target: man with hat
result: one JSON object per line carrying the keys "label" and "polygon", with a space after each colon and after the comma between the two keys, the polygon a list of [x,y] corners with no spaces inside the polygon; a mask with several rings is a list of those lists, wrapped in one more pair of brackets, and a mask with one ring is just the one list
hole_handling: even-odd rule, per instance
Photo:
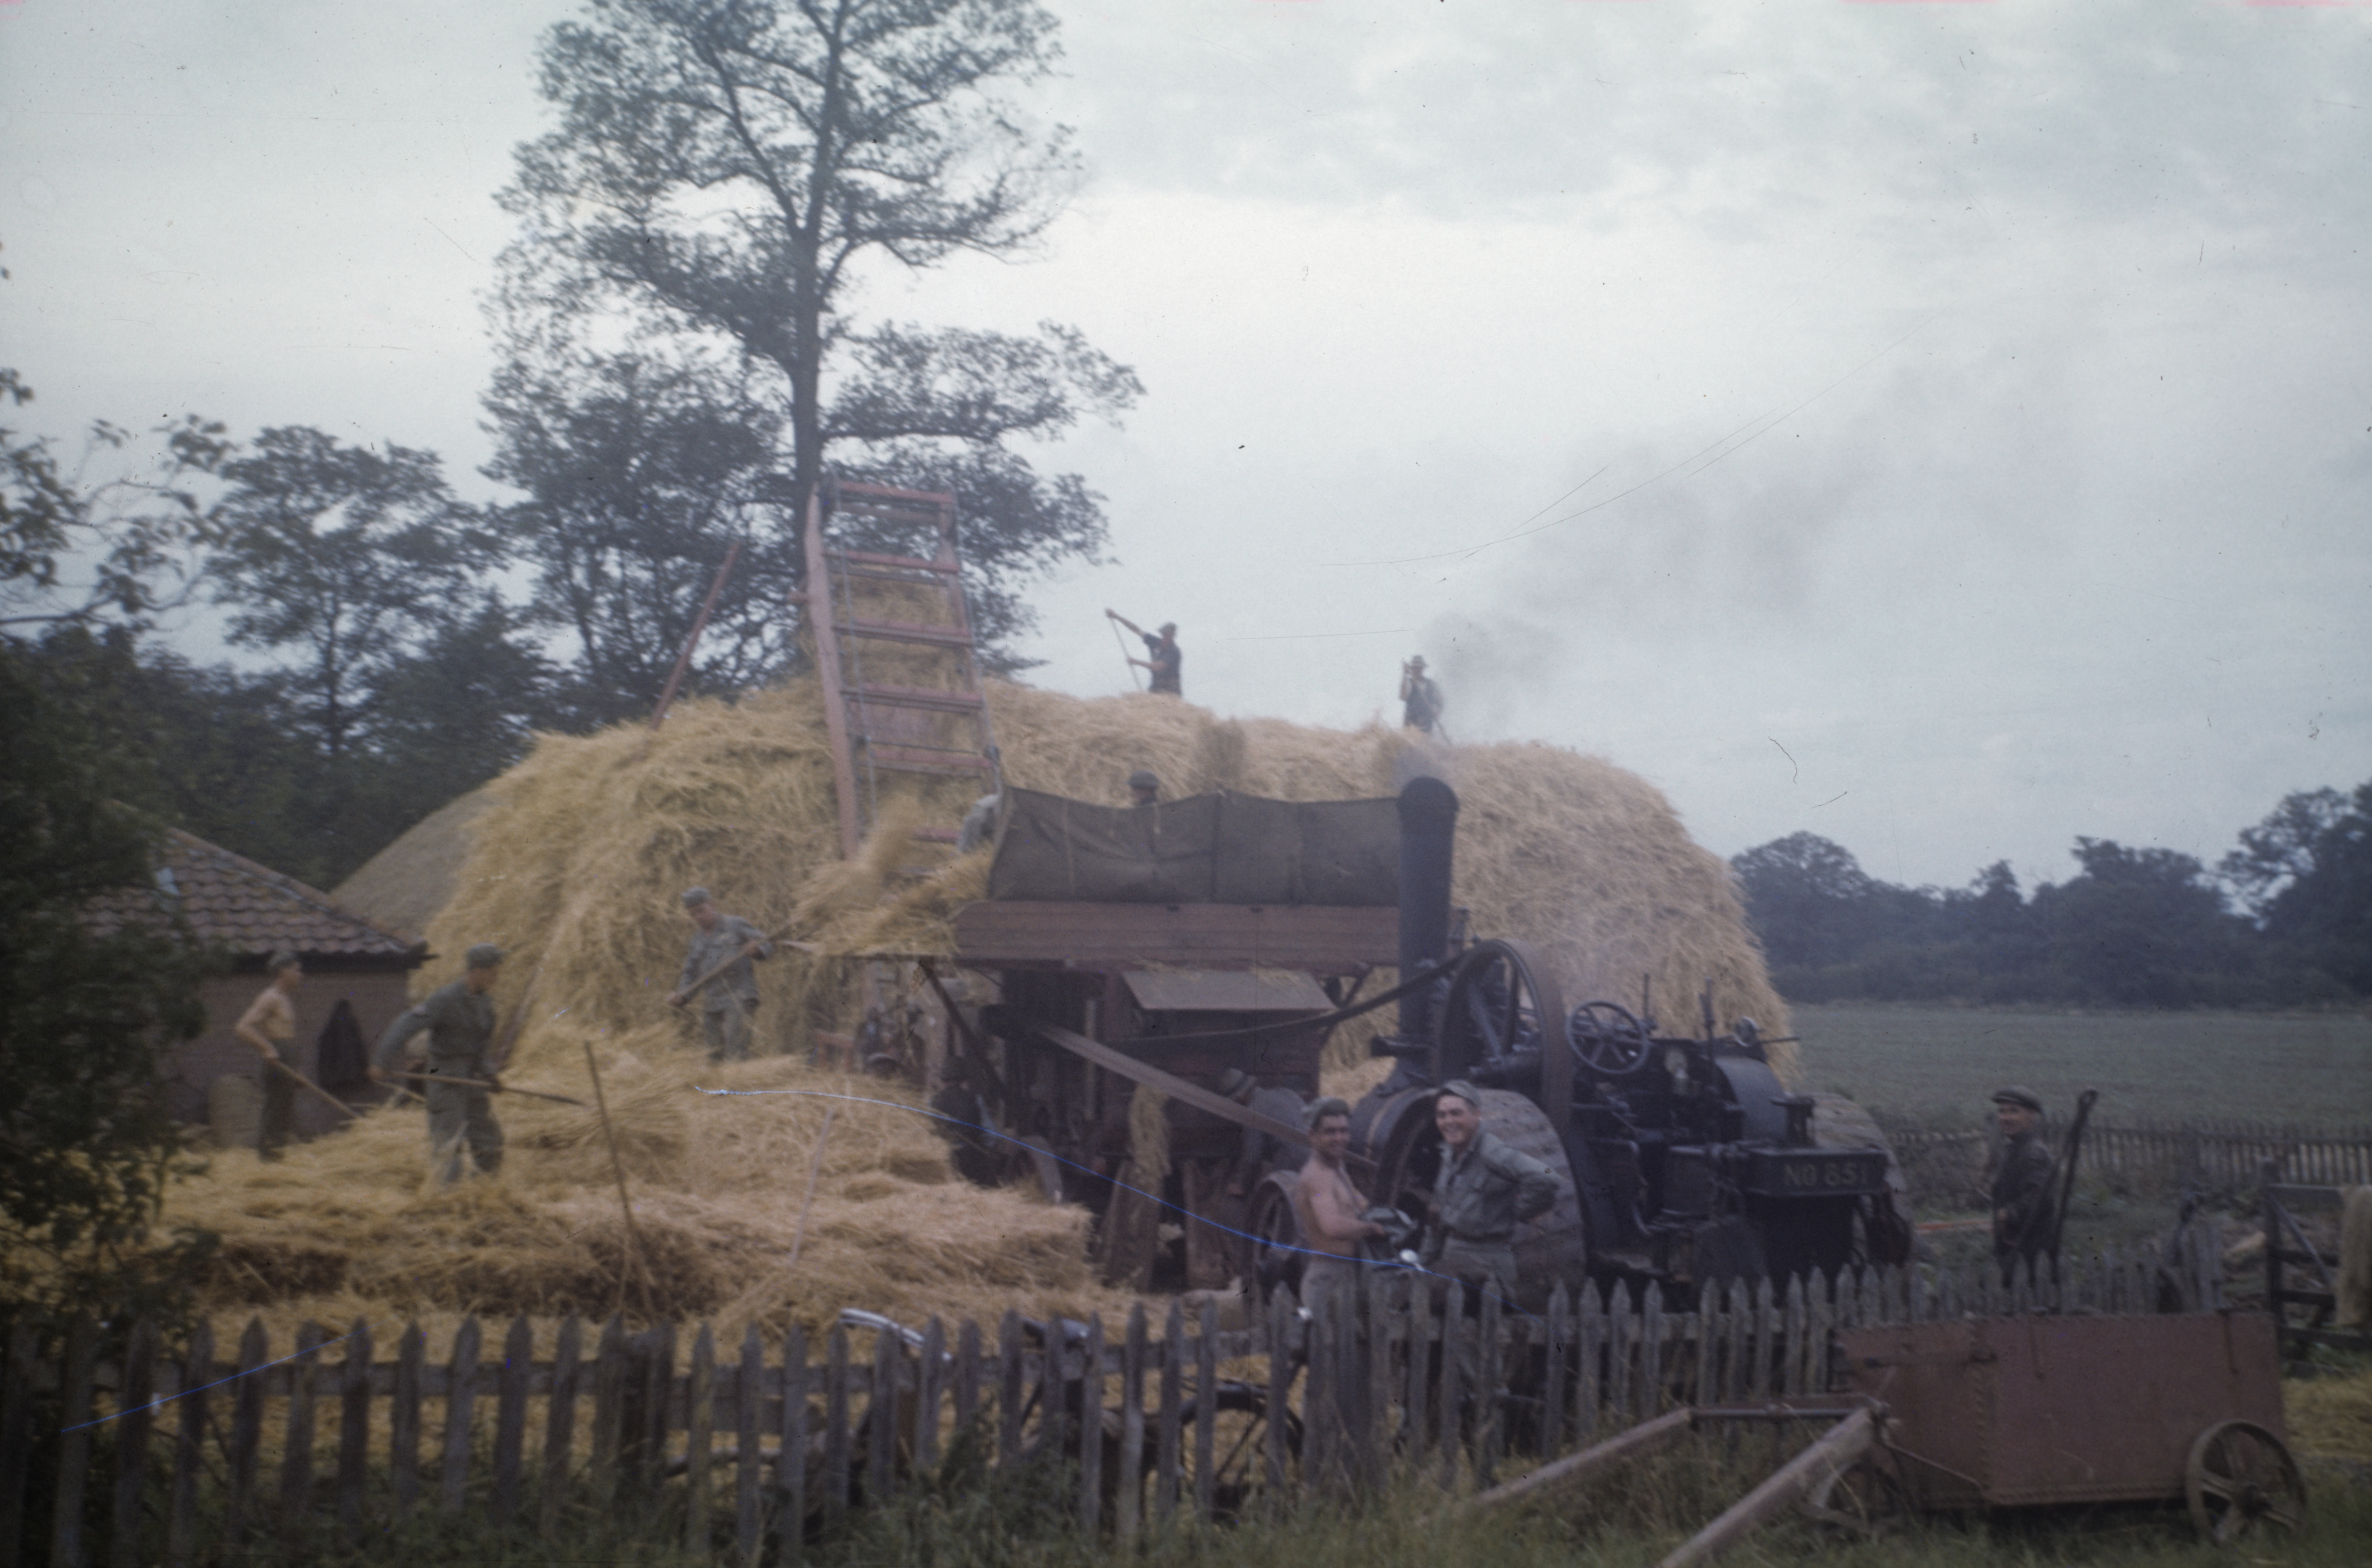
{"label": "man with hat", "polygon": [[1159,803],[1160,782],[1157,774],[1148,770],[1140,769],[1131,773],[1127,780],[1132,807],[1147,807]]}
{"label": "man with hat", "polygon": [[1992,1096],[1995,1117],[2006,1140],[1992,1188],[1994,1256],[2006,1282],[2021,1260],[2030,1272],[2050,1247],[2054,1228],[2056,1162],[2038,1130],[2043,1108],[2041,1098],[2030,1088],[2011,1085]]}
{"label": "man with hat", "polygon": [[759,999],[752,961],[771,958],[773,947],[755,926],[741,917],[725,914],[716,908],[706,887],[693,887],[680,896],[687,913],[698,928],[685,957],[678,990],[667,998],[671,1005],[683,1006],[698,993],[703,995],[702,1028],[712,1062],[742,1061],[750,1055],[751,1019]]}
{"label": "man with hat", "polygon": [[1177,626],[1175,622],[1163,622],[1156,633],[1146,633],[1134,621],[1113,610],[1107,609],[1108,617],[1138,635],[1147,646],[1149,658],[1140,659],[1130,656],[1127,662],[1149,671],[1148,688],[1153,693],[1182,695],[1181,672],[1183,656],[1176,640]]}
{"label": "man with hat", "polygon": [[1447,1082],[1436,1095],[1435,1122],[1442,1139],[1442,1157],[1434,1186],[1434,1211],[1421,1260],[1433,1272],[1494,1294],[1507,1306],[1515,1303],[1517,1274],[1512,1244],[1516,1225],[1547,1213],[1558,1200],[1558,1179],[1547,1165],[1503,1142],[1482,1126],[1480,1091],[1464,1079]]}
{"label": "man with hat", "polygon": [[424,1032],[428,1036],[424,1086],[433,1164],[442,1185],[453,1184],[461,1175],[461,1148],[466,1143],[477,1169],[491,1175],[500,1167],[504,1135],[489,1107],[490,1091],[498,1086],[488,1057],[497,1022],[490,993],[504,956],[494,945],[481,943],[467,949],[465,977],[441,988],[397,1016],[378,1042],[369,1073],[372,1081],[384,1083],[397,1069],[409,1041]]}
{"label": "man with hat", "polygon": [[1439,686],[1426,673],[1426,664],[1423,655],[1415,655],[1403,664],[1399,695],[1404,705],[1403,726],[1429,736],[1433,734],[1444,706]]}

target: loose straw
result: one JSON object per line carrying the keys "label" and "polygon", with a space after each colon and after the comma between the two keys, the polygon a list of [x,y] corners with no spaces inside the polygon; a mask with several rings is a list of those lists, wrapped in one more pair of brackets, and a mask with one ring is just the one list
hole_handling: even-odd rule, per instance
{"label": "loose straw", "polygon": [[836,1106],[828,1106],[813,1151],[805,1192],[787,1266],[795,1270],[803,1246],[827,1142],[837,1109]]}

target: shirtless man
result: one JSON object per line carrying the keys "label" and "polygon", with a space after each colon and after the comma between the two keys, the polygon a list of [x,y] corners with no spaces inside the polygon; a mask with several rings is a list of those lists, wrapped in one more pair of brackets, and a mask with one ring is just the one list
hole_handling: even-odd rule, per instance
{"label": "shirtless man", "polygon": [[1293,1202],[1308,1253],[1303,1260],[1301,1305],[1320,1320],[1335,1294],[1356,1291],[1360,1272],[1359,1241],[1386,1236],[1383,1225],[1360,1217],[1368,1205],[1365,1197],[1351,1182],[1344,1166],[1350,1139],[1350,1107],[1340,1098],[1325,1097],[1311,1103],[1306,1114],[1313,1151],[1299,1174]]}
{"label": "shirtless man", "polygon": [[259,1074],[262,1101],[255,1147],[260,1160],[279,1162],[294,1124],[296,1016],[291,997],[304,977],[297,955],[284,949],[273,954],[268,963],[270,981],[234,1026],[234,1035],[260,1053]]}

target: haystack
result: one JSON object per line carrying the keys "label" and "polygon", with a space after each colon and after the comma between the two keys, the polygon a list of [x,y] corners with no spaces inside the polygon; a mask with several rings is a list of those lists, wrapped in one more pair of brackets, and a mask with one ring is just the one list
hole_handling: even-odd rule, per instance
{"label": "haystack", "polygon": [[483,789],[470,791],[430,814],[367,861],[331,893],[335,900],[388,929],[417,937],[450,900],[470,851],[470,829],[493,803],[493,796]]}
{"label": "haystack", "polygon": [[[619,1032],[664,1020],[690,929],[675,895],[694,882],[711,887],[723,906],[769,930],[788,930],[835,953],[948,951],[948,915],[984,888],[985,857],[969,856],[918,882],[900,883],[898,870],[914,858],[891,817],[857,864],[838,861],[832,784],[817,686],[801,680],[729,704],[708,700],[680,706],[657,736],[633,726],[582,738],[546,736],[527,761],[490,786],[497,803],[480,819],[456,895],[427,931],[441,958],[418,977],[424,986],[444,982],[471,942],[494,941],[513,953],[497,999],[506,1008],[540,969],[535,1014]],[[987,694],[1009,782],[1024,787],[1120,805],[1128,771],[1150,767],[1173,796],[1223,788],[1293,801],[1380,796],[1420,771],[1443,775],[1461,795],[1455,891],[1477,935],[1520,937],[1540,947],[1571,1003],[1607,997],[1636,1006],[1645,990],[1672,1028],[1693,1028],[1698,988],[1710,982],[1718,1020],[1753,1016],[1768,1036],[1787,1033],[1787,1009],[1772,989],[1723,861],[1692,842],[1658,790],[1605,761],[1536,743],[1434,749],[1399,729],[1328,730],[1264,719],[1227,720],[1171,698],[1143,694],[1092,700],[992,682]],[[830,957],[786,952],[767,967],[759,1049],[805,1053],[813,1029],[849,1027],[845,965]],[[961,808],[943,786],[926,813],[951,821]],[[529,1062],[546,1050],[532,1025],[521,1049]]]}

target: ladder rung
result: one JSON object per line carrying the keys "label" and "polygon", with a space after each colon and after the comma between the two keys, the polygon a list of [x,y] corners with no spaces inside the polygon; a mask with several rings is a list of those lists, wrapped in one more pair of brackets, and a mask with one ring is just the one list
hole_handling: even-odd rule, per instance
{"label": "ladder rung", "polygon": [[913,571],[924,571],[951,575],[961,570],[959,564],[918,557],[901,556],[826,547],[824,552],[827,558],[858,566]]}
{"label": "ladder rung", "polygon": [[891,501],[913,502],[951,509],[956,503],[953,493],[924,492],[862,482],[844,480],[838,482],[840,495]]}
{"label": "ladder rung", "polygon": [[984,705],[983,700],[976,694],[895,685],[867,684],[857,687],[843,689],[843,695],[864,702],[953,713],[978,713]]}
{"label": "ladder rung", "polygon": [[967,633],[955,628],[914,623],[852,619],[840,624],[839,630],[844,634],[866,636],[883,640],[951,648],[971,649],[975,640]]}
{"label": "ladder rung", "polygon": [[909,747],[868,745],[866,754],[869,764],[897,771],[937,772],[954,775],[993,772],[994,764],[984,758],[968,758],[957,752]]}

